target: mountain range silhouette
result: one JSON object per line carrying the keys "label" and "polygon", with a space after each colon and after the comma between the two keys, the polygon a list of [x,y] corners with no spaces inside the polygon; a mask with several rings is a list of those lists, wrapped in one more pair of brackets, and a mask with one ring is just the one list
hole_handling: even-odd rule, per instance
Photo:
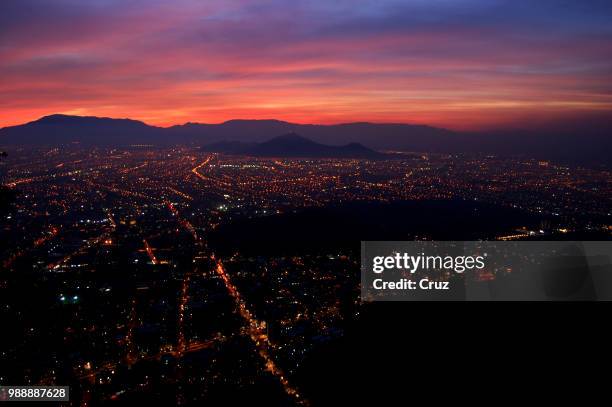
{"label": "mountain range silhouette", "polygon": [[[275,140],[272,145],[266,143],[281,135],[299,134],[303,139],[294,139],[291,144],[300,144],[303,149],[313,148],[314,157],[331,154],[331,147],[344,147],[333,153],[343,156],[369,156],[372,150],[389,150],[440,153],[481,153],[555,160],[584,164],[601,164],[612,165],[612,138],[609,133],[609,126],[594,123],[591,127],[580,127],[570,126],[564,131],[542,131],[536,130],[481,132],[458,132],[426,125],[362,122],[326,125],[314,124],[299,124],[276,120],[230,120],[219,124],[189,123],[167,127],[152,126],[137,120],[55,114],[24,124],[0,129],[0,145],[50,146],[77,143],[86,146],[126,146],[136,144],[150,144],[163,146],[182,144],[204,146],[221,151],[243,151],[255,155],[269,155],[288,139]],[[308,146],[305,140],[327,146],[327,153],[323,147]],[[291,156],[299,152],[291,150],[297,146],[287,146],[286,155]]]}

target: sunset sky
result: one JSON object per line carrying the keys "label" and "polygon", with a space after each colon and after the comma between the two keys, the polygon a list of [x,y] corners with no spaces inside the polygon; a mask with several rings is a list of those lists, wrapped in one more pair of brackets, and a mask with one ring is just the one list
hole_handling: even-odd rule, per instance
{"label": "sunset sky", "polygon": [[27,122],[51,113],[127,117],[165,126],[189,121],[215,123],[234,118],[272,118],[303,123],[334,123],[356,121],[423,123],[455,129],[481,129],[515,127],[568,119],[587,120],[612,113],[612,1],[521,0],[422,0],[386,1],[328,0],[312,1],[278,0],[267,1],[195,0],[1,0],[0,5],[0,127]]}

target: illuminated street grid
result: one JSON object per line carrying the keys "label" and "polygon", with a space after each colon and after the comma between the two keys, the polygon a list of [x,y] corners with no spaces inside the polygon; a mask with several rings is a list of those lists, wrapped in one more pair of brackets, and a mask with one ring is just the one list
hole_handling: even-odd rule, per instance
{"label": "illuminated street grid", "polygon": [[207,244],[207,233],[238,217],[257,217],[346,202],[447,199],[475,200],[559,218],[552,231],[511,230],[499,239],[518,239],[534,233],[566,233],[577,230],[610,231],[612,203],[612,176],[611,171],[564,166],[545,161],[478,156],[402,155],[393,160],[375,161],[351,160],[268,159],[210,154],[195,148],[140,148],[83,150],[76,148],[12,152],[2,164],[4,183],[19,192],[16,203],[2,221],[0,259],[0,294],[3,319],[11,328],[1,352],[0,383],[42,384],[65,383],[72,387],[73,404],[97,405],[106,400],[128,398],[144,390],[181,404],[215,399],[216,395],[255,386],[285,404],[308,404],[293,379],[307,355],[321,343],[342,334],[342,320],[358,308],[358,260],[351,253],[251,258],[238,252],[227,258],[216,257]]}

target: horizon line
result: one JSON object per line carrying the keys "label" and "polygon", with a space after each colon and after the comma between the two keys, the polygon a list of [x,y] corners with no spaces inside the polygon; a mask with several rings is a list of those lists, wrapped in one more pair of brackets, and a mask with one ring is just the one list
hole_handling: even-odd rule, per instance
{"label": "horizon line", "polygon": [[575,118],[570,116],[564,120],[549,120],[542,122],[531,122],[530,126],[526,127],[508,123],[472,129],[452,126],[438,125],[420,122],[361,120],[326,123],[281,120],[276,118],[232,118],[218,122],[204,122],[188,120],[184,122],[178,122],[170,124],[151,124],[145,119],[126,117],[118,117],[100,116],[89,114],[76,114],[56,112],[42,115],[31,120],[0,127],[0,131],[7,129],[35,123],[46,118],[56,116],[116,120],[127,120],[141,123],[151,128],[166,129],[190,125],[218,126],[232,122],[276,122],[299,126],[314,126],[327,127],[359,124],[374,125],[391,125],[420,127],[462,134],[489,134],[493,133],[502,134],[531,132],[535,131],[544,132],[565,132],[569,129],[576,131],[595,127],[608,126],[612,125],[612,120],[605,116]]}
{"label": "horizon line", "polygon": [[234,118],[219,122],[207,122],[189,121],[167,125],[159,125],[151,124],[144,120],[127,117],[115,117],[91,115],[84,115],[61,113],[52,113],[41,116],[36,119],[17,124],[0,127],[0,130],[8,128],[21,126],[37,122],[43,119],[56,116],[102,119],[119,120],[126,120],[139,122],[151,127],[166,129],[178,126],[193,125],[220,125],[235,121],[255,121],[259,122],[270,121],[284,123],[292,125],[317,126],[332,126],[356,124],[391,125],[402,125],[427,127],[450,131],[459,131],[444,127],[434,126],[429,124],[409,122],[399,122],[395,121],[391,122],[370,121],[366,120],[362,121],[354,121],[330,123],[302,122],[287,121],[274,118]]}

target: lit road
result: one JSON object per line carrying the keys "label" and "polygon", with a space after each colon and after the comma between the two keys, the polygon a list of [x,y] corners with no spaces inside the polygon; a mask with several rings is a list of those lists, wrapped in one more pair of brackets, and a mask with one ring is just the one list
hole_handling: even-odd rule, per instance
{"label": "lit road", "polygon": [[107,231],[99,236],[88,240],[83,246],[74,252],[62,258],[59,262],[48,264],[47,267],[50,270],[57,270],[62,266],[66,264],[74,257],[81,254],[85,253],[88,249],[92,248],[105,241],[112,235],[112,231]]}
{"label": "lit road", "polygon": [[[282,386],[285,393],[291,397],[300,405],[308,405],[307,400],[303,399],[295,387],[291,385],[280,367],[276,364],[271,355],[270,349],[273,347],[267,335],[265,322],[261,322],[256,319],[248,308],[238,289],[232,282],[221,261],[211,254],[211,258],[215,263],[215,270],[217,274],[222,280],[229,294],[234,301],[236,310],[246,324],[247,330],[250,338],[254,344],[258,354],[263,360],[266,370],[278,379]],[[206,160],[191,171],[201,179],[210,180],[197,171],[206,166],[212,158],[212,156]],[[203,244],[202,240],[197,237],[194,232],[196,243]],[[173,207],[170,208],[177,217],[179,212]]]}
{"label": "lit road", "polygon": [[156,265],[159,264],[159,263],[154,253],[154,249],[150,246],[146,239],[143,239],[145,251],[149,257],[152,264]]}
{"label": "lit road", "polygon": [[202,180],[206,181],[209,179],[208,178],[202,175],[198,170],[204,167],[210,163],[214,156],[212,154],[208,157],[201,163],[197,166],[192,169],[191,170],[192,173]]}
{"label": "lit road", "polygon": [[[32,245],[32,248],[36,248],[53,238],[59,233],[59,229],[55,226],[51,226],[47,232],[41,237],[35,240]],[[10,268],[13,263],[19,258],[26,254],[30,249],[23,249],[13,254],[7,259],[3,263],[3,267],[6,269]]]}
{"label": "lit road", "polygon": [[305,399],[301,399],[297,389],[292,386],[279,366],[274,361],[270,354],[270,349],[272,345],[266,333],[266,324],[255,319],[245,303],[236,287],[232,283],[220,260],[216,260],[216,271],[223,281],[230,295],[234,300],[237,311],[246,323],[250,339],[252,340],[256,347],[258,354],[263,360],[267,371],[278,378],[284,390],[287,394],[295,399],[298,404],[303,405],[309,405]]}

